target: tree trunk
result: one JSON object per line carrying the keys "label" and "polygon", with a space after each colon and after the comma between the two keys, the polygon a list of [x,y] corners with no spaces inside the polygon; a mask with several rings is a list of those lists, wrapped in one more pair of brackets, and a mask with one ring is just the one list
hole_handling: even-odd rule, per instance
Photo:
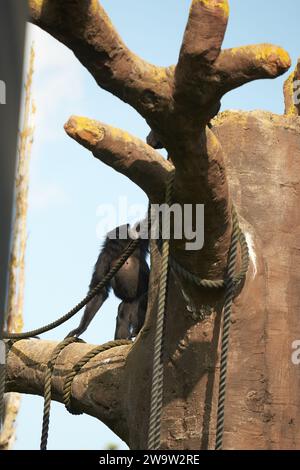
{"label": "tree trunk", "polygon": [[[207,125],[218,112],[220,100],[225,93],[252,80],[277,77],[290,67],[290,59],[285,51],[270,44],[221,50],[229,12],[227,0],[193,0],[177,65],[165,68],[154,66],[137,57],[123,44],[97,0],[39,1],[29,0],[32,20],[70,48],[102,87],[129,103],[146,119],[153,130],[147,144],[122,131],[90,119],[73,116],[65,126],[67,134],[92,152],[95,157],[128,177],[145,191],[151,203],[163,203],[167,178],[174,165],[176,171],[173,199],[177,204],[205,204],[205,244],[201,251],[185,250],[186,239],[170,241],[171,255],[183,268],[204,279],[224,279],[232,231],[231,210],[233,202],[237,209],[241,227],[246,235],[251,257],[250,267],[239,294],[234,300],[229,354],[225,416],[224,449],[257,449],[300,448],[300,433],[296,426],[299,403],[298,371],[291,361],[291,342],[298,338],[297,309],[297,226],[299,129],[299,119],[294,111],[291,117],[259,113],[223,113],[212,121],[212,131]],[[200,288],[170,269],[165,326],[164,361],[164,388],[161,441],[161,449],[214,449],[221,333],[224,290]],[[148,309],[145,325],[133,345],[118,347],[100,354],[75,378],[72,391],[74,409],[99,417],[133,449],[145,449],[147,444],[153,351],[161,260],[159,251],[154,244],[152,250]],[[27,393],[42,394],[45,365],[55,345],[48,342],[32,340],[15,343],[8,356],[8,389]],[[54,399],[62,401],[63,380],[70,368],[91,346],[73,343],[59,357],[53,380]],[[166,147],[170,161],[165,161],[149,144]],[[286,87],[286,107],[291,108],[290,88]],[[281,207],[274,207],[273,200],[281,200]],[[241,265],[239,253],[236,269]]]}

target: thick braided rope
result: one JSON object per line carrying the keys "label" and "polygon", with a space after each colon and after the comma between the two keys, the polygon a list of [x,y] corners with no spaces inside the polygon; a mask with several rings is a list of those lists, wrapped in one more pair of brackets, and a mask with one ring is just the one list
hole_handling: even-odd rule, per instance
{"label": "thick braided rope", "polygon": [[101,345],[97,346],[91,350],[85,355],[75,364],[70,372],[67,376],[64,383],[63,392],[63,401],[68,411],[73,414],[81,414],[81,412],[75,412],[72,408],[71,404],[72,392],[72,384],[75,377],[79,372],[89,361],[100,353],[115,347],[120,346],[132,344],[132,340],[120,340],[122,339],[108,342]]}
{"label": "thick braided rope", "polygon": [[138,245],[140,241],[138,238],[129,242],[128,247],[124,251],[122,255],[118,261],[103,278],[87,295],[84,299],[75,306],[66,314],[55,321],[42,327],[28,332],[18,333],[13,333],[3,332],[3,338],[8,339],[24,339],[42,334],[55,328],[61,325],[67,321],[71,318],[77,313],[94,297],[99,293],[114,276],[134,251]]}
{"label": "thick braided rope", "polygon": [[55,363],[60,353],[65,347],[74,342],[81,341],[74,337],[70,337],[65,339],[60,343],[56,347],[53,352],[49,361],[48,361],[44,385],[44,401],[43,418],[41,438],[40,449],[42,450],[46,450],[47,446],[49,426],[50,417],[51,399],[51,383],[52,375]]}
{"label": "thick braided rope", "polygon": [[[163,397],[163,384],[164,380],[163,359],[163,349],[164,323],[166,304],[167,285],[169,260],[169,239],[164,239],[162,246],[162,259],[160,283],[158,298],[158,305],[154,347],[152,380],[149,424],[148,437],[148,449],[155,450],[160,447],[161,421],[161,416]],[[175,175],[173,170],[167,184],[165,202],[166,204],[171,205],[173,183]]]}
{"label": "thick braided rope", "polygon": [[[248,270],[249,262],[249,255],[248,246],[245,237],[238,224],[236,211],[234,207],[232,207],[232,214],[233,222],[235,219],[237,223],[233,225],[233,230],[238,237],[238,241],[241,247],[241,255],[242,261],[240,270],[238,274],[234,276],[234,284],[238,285],[240,281],[244,278]],[[194,283],[200,287],[207,288],[221,288],[226,287],[226,280],[222,279],[218,280],[214,280],[202,279],[196,275],[190,272],[181,266],[174,258],[170,257],[170,265],[176,272],[187,280]]]}
{"label": "thick braided rope", "polygon": [[220,366],[219,387],[216,432],[216,439],[215,450],[222,450],[224,428],[224,413],[225,409],[226,387],[227,366],[228,360],[229,338],[233,298],[235,294],[235,269],[238,250],[239,232],[237,229],[238,225],[237,213],[234,210],[233,215],[233,230],[231,244],[228,261],[227,275],[225,280],[226,284],[226,290],[224,303],[223,326],[222,333],[221,356]]}

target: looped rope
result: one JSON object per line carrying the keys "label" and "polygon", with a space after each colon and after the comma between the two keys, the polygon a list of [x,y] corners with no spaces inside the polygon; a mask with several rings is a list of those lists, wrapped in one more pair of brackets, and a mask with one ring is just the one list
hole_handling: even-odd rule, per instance
{"label": "looped rope", "polygon": [[[162,245],[162,251],[161,272],[158,299],[158,306],[156,324],[155,338],[153,360],[152,385],[151,390],[150,417],[148,435],[148,449],[158,449],[160,446],[161,422],[161,417],[163,397],[163,384],[164,380],[163,359],[164,323],[165,311],[167,295],[167,284],[169,261],[169,239],[164,239]],[[167,184],[165,202],[167,205],[171,205],[173,184],[175,176],[175,171],[172,171]]]}
{"label": "looped rope", "polygon": [[[232,210],[232,219],[233,225],[232,229],[233,233],[238,240],[240,244],[241,248],[241,259],[242,257],[240,272],[236,275],[234,275],[233,281],[236,287],[242,281],[246,274],[248,270],[249,262],[249,255],[248,246],[244,235],[240,228],[236,211],[233,205]],[[187,280],[194,283],[200,287],[207,288],[221,288],[226,287],[227,279],[213,280],[203,279],[192,273],[181,266],[174,258],[170,257],[170,264],[172,268],[176,272]]]}
{"label": "looped rope", "polygon": [[[53,372],[56,361],[59,355],[66,347],[75,342],[85,342],[77,337],[68,337],[56,346],[47,365],[47,369],[45,377],[44,390],[44,400],[43,419],[40,449],[43,450],[47,450],[48,437],[50,417],[50,412],[52,397],[52,384],[51,386]],[[73,379],[76,375],[86,363],[98,354],[114,347],[131,344],[133,343],[128,340],[115,340],[96,347],[87,353],[79,362],[74,365],[72,370],[66,378],[63,389],[63,401],[68,411],[73,414],[81,414],[71,410],[71,391]]]}
{"label": "looped rope", "polygon": [[[226,388],[227,366],[228,362],[229,338],[233,300],[235,296],[237,288],[246,275],[249,267],[249,251],[246,239],[239,225],[237,213],[234,206],[232,206],[232,234],[225,279],[221,280],[210,280],[202,279],[185,269],[178,263],[174,259],[170,258],[170,264],[175,271],[186,279],[196,284],[201,287],[208,288],[221,288],[226,287],[223,312],[223,318],[221,348],[220,372],[219,379],[218,404],[217,413],[216,436],[215,450],[221,450],[223,445],[224,423],[225,408]],[[239,273],[235,275],[235,270],[238,252],[238,247],[239,243],[241,248],[241,267]]]}
{"label": "looped rope", "polygon": [[72,414],[76,415],[83,414],[80,412],[74,411],[71,406],[72,386],[73,381],[75,377],[84,366],[93,358],[99,354],[114,347],[132,344],[132,340],[114,340],[101,345],[97,346],[91,350],[84,356],[75,364],[70,372],[67,376],[64,383],[63,392],[63,401],[67,410]]}
{"label": "looped rope", "polygon": [[[215,450],[222,449],[224,429],[224,420],[226,389],[226,383],[229,341],[230,324],[233,300],[235,296],[237,288],[246,275],[249,267],[249,252],[247,243],[244,235],[239,225],[237,213],[234,206],[232,206],[232,234],[225,279],[219,280],[212,280],[202,279],[187,270],[169,256],[169,240],[163,240],[162,259],[162,271],[160,283],[159,302],[157,318],[157,327],[155,337],[154,360],[152,382],[150,419],[148,439],[148,449],[158,449],[160,445],[161,415],[163,391],[163,365],[162,361],[163,343],[163,330],[166,295],[166,288],[168,267],[169,263],[172,268],[186,279],[204,288],[226,288],[223,313],[224,311],[222,334],[221,354],[219,386]],[[241,267],[239,273],[235,275],[235,268],[237,259],[239,243],[241,248]],[[173,178],[171,177],[168,185],[166,198],[171,205],[171,191],[174,177],[173,173]]]}

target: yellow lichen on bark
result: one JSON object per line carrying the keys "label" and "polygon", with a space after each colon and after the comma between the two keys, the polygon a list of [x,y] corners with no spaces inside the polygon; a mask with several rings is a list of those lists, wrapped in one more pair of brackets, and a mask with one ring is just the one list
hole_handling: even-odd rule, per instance
{"label": "yellow lichen on bark", "polygon": [[83,117],[77,116],[72,116],[64,126],[67,133],[72,137],[76,137],[86,144],[90,146],[95,146],[99,142],[105,137],[105,131],[103,127],[98,125],[100,124],[97,121]]}
{"label": "yellow lichen on bark", "polygon": [[209,9],[215,10],[218,9],[222,10],[224,14],[224,16],[228,17],[230,11],[229,4],[227,0],[193,0],[192,5],[191,3],[191,8],[197,4],[201,3],[204,6]]}
{"label": "yellow lichen on bark", "polygon": [[110,126],[102,124],[100,122],[84,117],[76,116],[72,116],[65,125],[65,129],[68,135],[84,143],[86,147],[94,147],[106,138],[108,138],[111,143],[121,141],[124,143],[130,143],[135,139],[128,133],[120,129]]}
{"label": "yellow lichen on bark", "polygon": [[259,61],[270,62],[270,63],[274,62],[274,59],[277,63],[279,61],[281,65],[285,68],[289,68],[291,64],[291,60],[289,54],[282,48],[278,46],[268,45],[270,44],[265,44],[263,45],[257,49],[256,55],[256,59]]}

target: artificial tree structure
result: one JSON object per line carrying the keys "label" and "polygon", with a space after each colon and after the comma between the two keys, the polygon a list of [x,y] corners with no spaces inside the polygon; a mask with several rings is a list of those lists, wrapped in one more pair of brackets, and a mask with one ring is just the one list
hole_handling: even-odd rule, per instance
{"label": "artificial tree structure", "polygon": [[[185,240],[171,240],[171,255],[183,267],[202,278],[219,279],[224,278],[232,230],[231,207],[234,202],[250,247],[251,263],[246,280],[234,302],[230,344],[224,442],[224,449],[300,448],[299,420],[300,416],[299,371],[291,360],[291,343],[300,336],[299,307],[299,203],[300,131],[299,111],[292,101],[292,84],[299,74],[296,70],[285,87],[286,114],[282,116],[264,112],[226,112],[214,118],[212,130],[207,125],[218,112],[222,95],[252,80],[277,77],[290,68],[290,58],[282,48],[267,44],[221,50],[229,13],[228,0],[192,0],[177,66],[157,67],[146,62],[129,50],[118,35],[98,0],[29,0],[31,21],[68,46],[101,86],[135,108],[152,128],[152,145],[159,141],[167,151],[172,162],[166,160],[151,146],[127,133],[91,119],[73,116],[65,125],[66,133],[90,151],[98,159],[126,176],[146,193],[151,203],[164,203],[166,181],[174,163],[176,170],[173,201],[180,204],[205,204],[205,242],[203,250],[185,251]],[[169,279],[164,362],[165,366],[165,383],[162,422],[161,449],[206,449],[214,447],[221,324],[224,291],[199,288],[171,271]],[[72,399],[74,409],[94,416],[105,423],[133,449],[146,448],[150,397],[152,360],[161,253],[153,246],[149,300],[146,322],[134,345],[118,347],[100,354],[88,364],[74,380]],[[46,363],[57,343],[33,340],[17,342],[9,351],[7,390],[42,395]],[[60,354],[54,371],[53,394],[55,400],[61,401],[64,378],[74,365],[93,345],[73,343]],[[210,312],[203,321],[199,319],[202,312]]]}

